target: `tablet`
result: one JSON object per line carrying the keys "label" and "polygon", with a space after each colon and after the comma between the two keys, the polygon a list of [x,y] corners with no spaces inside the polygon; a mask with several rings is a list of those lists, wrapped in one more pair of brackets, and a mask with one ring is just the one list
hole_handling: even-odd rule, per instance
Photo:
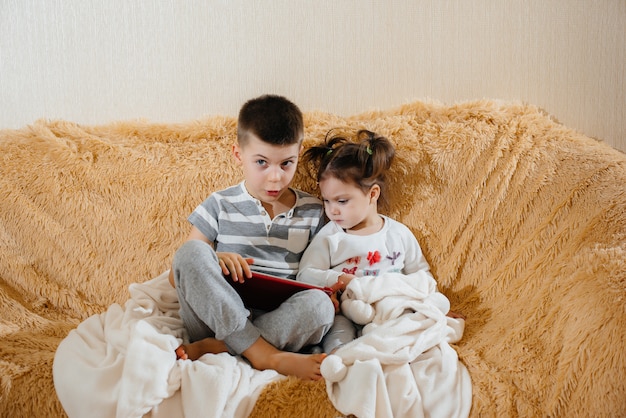
{"label": "tablet", "polygon": [[252,272],[252,278],[246,280],[242,283],[232,281],[229,276],[225,278],[233,287],[241,297],[246,307],[256,309],[267,311],[271,311],[277,308],[280,304],[299,291],[310,289],[318,289],[323,291],[330,296],[333,292],[331,288],[317,286],[299,281],[279,277],[257,272]]}

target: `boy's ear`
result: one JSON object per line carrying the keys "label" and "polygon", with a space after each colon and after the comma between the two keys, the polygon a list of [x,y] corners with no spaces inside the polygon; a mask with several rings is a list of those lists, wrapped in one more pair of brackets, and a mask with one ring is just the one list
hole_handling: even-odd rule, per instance
{"label": "boy's ear", "polygon": [[242,163],[241,152],[241,148],[238,143],[234,143],[232,146],[232,153],[237,163],[241,164]]}

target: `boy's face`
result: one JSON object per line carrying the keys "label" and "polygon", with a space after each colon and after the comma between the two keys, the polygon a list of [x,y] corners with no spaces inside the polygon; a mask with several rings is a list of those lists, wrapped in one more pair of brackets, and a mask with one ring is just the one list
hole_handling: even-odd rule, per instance
{"label": "boy's face", "polygon": [[301,147],[300,143],[288,145],[272,145],[261,140],[254,135],[250,135],[246,144],[242,146],[237,143],[233,145],[233,154],[236,160],[242,168],[245,179],[246,188],[251,195],[262,202],[269,203],[275,203],[287,197],[285,194],[295,174]]}

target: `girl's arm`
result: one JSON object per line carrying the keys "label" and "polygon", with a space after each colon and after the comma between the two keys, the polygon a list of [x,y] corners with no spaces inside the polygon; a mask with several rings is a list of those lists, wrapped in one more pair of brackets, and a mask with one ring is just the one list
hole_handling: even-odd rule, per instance
{"label": "girl's arm", "polygon": [[299,271],[296,280],[323,287],[331,287],[338,282],[338,278],[341,273],[334,271],[331,266],[330,248],[326,239],[321,234],[317,234],[313,239],[304,252],[299,265]]}
{"label": "girl's arm", "polygon": [[430,266],[426,259],[416,238],[410,230],[405,225],[404,228],[400,228],[400,236],[402,237],[403,245],[405,249],[404,269],[401,271],[405,274],[413,273],[421,270],[426,271],[430,271]]}
{"label": "girl's arm", "polygon": [[[407,259],[412,261],[405,264],[404,273],[407,274],[422,270],[426,271],[430,273],[430,267],[424,256],[417,240],[412,233],[407,238],[406,249],[407,247]],[[467,318],[461,313],[450,310],[446,314],[448,317],[465,320]],[[439,292],[437,285],[437,292]]]}

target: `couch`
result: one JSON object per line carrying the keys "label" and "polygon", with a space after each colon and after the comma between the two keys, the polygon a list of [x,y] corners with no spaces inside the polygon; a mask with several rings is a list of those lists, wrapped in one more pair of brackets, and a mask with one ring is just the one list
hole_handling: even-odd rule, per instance
{"label": "couch", "polygon": [[[386,214],[408,225],[421,244],[441,291],[450,299],[452,309],[467,316],[463,338],[454,347],[472,380],[472,417],[520,417],[626,416],[626,177],[626,154],[570,129],[534,105],[484,100],[453,104],[414,102],[394,108],[345,116],[320,112],[305,113],[305,146],[321,139],[331,127],[351,132],[362,127],[386,135],[397,146],[397,159],[390,175],[391,205]],[[168,270],[173,253],[190,231],[186,217],[209,193],[241,180],[241,174],[231,161],[230,147],[235,137],[236,118],[215,115],[192,121],[166,124],[132,120],[89,126],[61,120],[40,120],[19,130],[0,130],[0,415],[4,417],[61,417],[66,415],[54,389],[52,371],[56,348],[82,322],[128,300],[130,284],[146,282]],[[329,401],[324,381],[308,382],[285,377],[265,385],[257,395],[249,416],[327,417],[342,416]],[[316,193],[315,183],[300,165],[294,186]]]}

